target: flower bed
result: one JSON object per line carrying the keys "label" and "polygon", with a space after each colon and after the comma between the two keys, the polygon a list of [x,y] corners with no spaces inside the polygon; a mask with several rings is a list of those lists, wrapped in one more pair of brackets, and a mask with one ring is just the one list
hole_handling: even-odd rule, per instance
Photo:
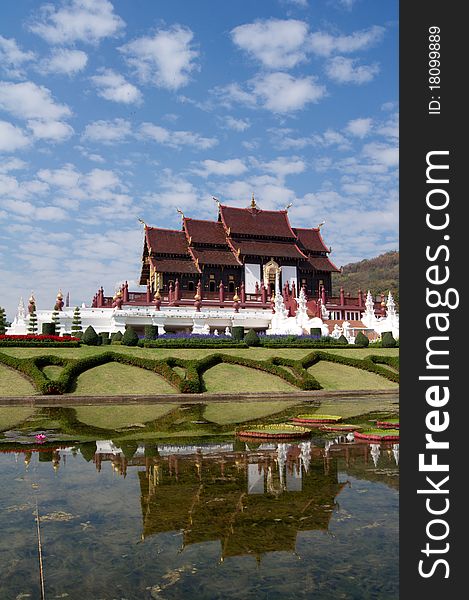
{"label": "flower bed", "polygon": [[399,429],[399,419],[385,419],[387,420],[376,421],[376,426],[381,429]]}
{"label": "flower bed", "polygon": [[81,339],[71,336],[63,336],[39,334],[37,335],[0,335],[0,347],[16,346],[39,347],[79,347],[81,343]]}
{"label": "flower bed", "polygon": [[339,423],[335,424],[322,425],[318,428],[322,431],[335,432],[354,432],[358,431],[363,428],[360,426],[349,424],[344,424]]}
{"label": "flower bed", "polygon": [[276,439],[292,439],[308,437],[310,436],[310,430],[306,428],[286,423],[278,423],[280,424],[261,425],[255,426],[250,429],[237,431],[236,436],[243,438],[253,438]]}
{"label": "flower bed", "polygon": [[377,441],[399,441],[399,430],[395,429],[384,430],[376,429],[371,430],[367,430],[362,432],[356,432],[354,436],[356,440]]}
{"label": "flower bed", "polygon": [[337,423],[342,420],[342,417],[333,415],[328,415],[312,414],[310,415],[306,414],[302,414],[295,417],[291,419],[296,423],[309,424],[314,425],[318,424]]}

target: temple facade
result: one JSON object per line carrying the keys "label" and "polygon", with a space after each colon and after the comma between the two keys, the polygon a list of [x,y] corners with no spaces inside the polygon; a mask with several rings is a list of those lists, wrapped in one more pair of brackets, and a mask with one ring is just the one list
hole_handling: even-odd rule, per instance
{"label": "temple facade", "polygon": [[280,287],[303,288],[309,296],[318,297],[323,286],[327,295],[332,293],[331,273],[339,271],[327,256],[331,250],[323,241],[319,228],[291,228],[287,210],[277,211],[264,210],[258,207],[253,195],[249,208],[236,208],[218,203],[218,217],[216,221],[207,221],[189,218],[182,214],[182,230],[169,230],[145,225],[141,275],[140,284],[149,286],[152,298],[158,291],[163,296],[169,296],[170,292],[177,293],[178,299],[193,298],[197,290],[205,299],[217,299],[243,293],[243,302],[260,300],[265,286],[267,299],[275,292],[276,273],[280,274]]}

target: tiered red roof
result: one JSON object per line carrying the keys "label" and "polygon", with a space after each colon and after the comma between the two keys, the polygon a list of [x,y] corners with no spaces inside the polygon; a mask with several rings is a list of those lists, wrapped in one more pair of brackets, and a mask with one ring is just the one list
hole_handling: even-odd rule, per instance
{"label": "tiered red roof", "polygon": [[150,266],[158,272],[175,273],[200,273],[202,265],[242,266],[244,257],[249,256],[284,258],[297,260],[299,268],[307,269],[312,267],[317,270],[326,272],[339,271],[326,255],[331,251],[325,244],[318,228],[291,228],[287,210],[278,211],[262,210],[258,208],[253,198],[250,208],[238,208],[219,205],[219,218],[218,222],[193,219],[183,217],[182,230],[178,231],[145,226],[144,264],[142,268],[141,283],[146,283],[150,272]]}
{"label": "tiered red roof", "polygon": [[293,228],[293,230],[297,236],[300,243],[306,250],[313,252],[330,252],[330,248],[326,246],[321,236],[319,228],[311,228],[307,229],[303,228]]}
{"label": "tiered red roof", "polygon": [[230,235],[243,235],[259,237],[297,239],[291,228],[286,210],[280,211],[273,211],[261,210],[256,206],[252,206],[248,208],[237,208],[220,205],[219,210],[219,217]]}

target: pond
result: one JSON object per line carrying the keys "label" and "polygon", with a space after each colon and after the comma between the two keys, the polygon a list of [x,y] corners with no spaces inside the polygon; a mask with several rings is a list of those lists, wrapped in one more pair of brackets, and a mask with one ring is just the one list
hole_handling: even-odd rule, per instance
{"label": "pond", "polygon": [[[125,413],[111,407],[118,426],[110,436],[103,436],[103,414],[86,406],[76,409],[54,407],[23,411],[20,422],[10,424],[0,440],[0,545],[2,572],[0,598],[11,599],[40,599],[41,580],[38,557],[38,512],[45,598],[109,600],[160,599],[284,599],[297,598],[398,599],[398,481],[399,445],[359,443],[339,434],[323,435],[314,430],[310,440],[284,443],[244,443],[234,437],[231,425],[208,424],[201,409],[178,407],[146,414],[142,422],[125,423]],[[42,445],[34,440],[40,428],[46,437]],[[166,423],[165,431],[155,432],[155,423]],[[304,405],[288,408],[288,412],[304,410]],[[172,426],[182,435],[167,435]],[[188,435],[188,422],[193,424],[193,436]],[[197,427],[207,434],[196,436]]]}

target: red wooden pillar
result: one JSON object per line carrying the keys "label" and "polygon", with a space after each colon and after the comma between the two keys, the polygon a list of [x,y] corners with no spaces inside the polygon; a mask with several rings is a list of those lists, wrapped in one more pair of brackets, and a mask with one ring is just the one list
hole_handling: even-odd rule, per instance
{"label": "red wooden pillar", "polygon": [[345,302],[345,299],[344,290],[342,286],[340,289],[340,305],[343,306],[344,306]]}
{"label": "red wooden pillar", "polygon": [[219,288],[219,295],[220,307],[222,307],[225,301],[225,289],[222,281],[220,281]]}
{"label": "red wooden pillar", "polygon": [[296,298],[296,288],[294,280],[292,283],[292,288],[291,293],[293,298]]}
{"label": "red wooden pillar", "polygon": [[363,294],[361,289],[359,289],[358,292],[358,306],[361,307],[363,306]]}
{"label": "red wooden pillar", "polygon": [[326,291],[324,286],[325,285],[321,286],[321,301],[324,306],[326,305]]}
{"label": "red wooden pillar", "polygon": [[261,292],[261,301],[263,304],[267,303],[267,291],[266,287],[264,283],[262,283]]}
{"label": "red wooden pillar", "polygon": [[128,283],[126,280],[125,283],[123,287],[123,299],[124,303],[128,303],[129,299],[128,284]]}
{"label": "red wooden pillar", "polygon": [[152,300],[151,294],[151,290],[150,283],[148,280],[147,284],[146,297],[146,302],[150,304]]}

